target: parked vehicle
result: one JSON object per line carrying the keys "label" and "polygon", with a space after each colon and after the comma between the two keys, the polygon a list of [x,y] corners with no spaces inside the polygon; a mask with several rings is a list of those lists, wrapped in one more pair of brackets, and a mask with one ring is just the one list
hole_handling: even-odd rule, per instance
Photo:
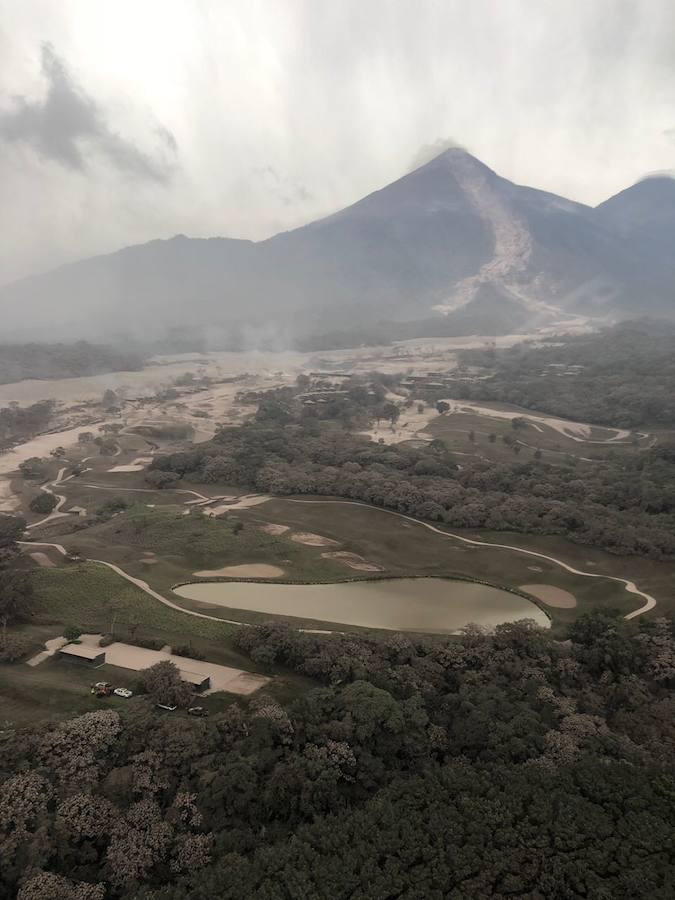
{"label": "parked vehicle", "polygon": [[113,688],[111,684],[107,682],[98,682],[91,685],[90,693],[98,697],[107,697],[111,695],[113,691]]}
{"label": "parked vehicle", "polygon": [[190,707],[187,711],[189,715],[200,717],[208,717],[209,713],[206,709],[200,706],[196,706],[194,707]]}
{"label": "parked vehicle", "polygon": [[133,692],[126,688],[122,687],[114,688],[114,694],[120,697],[127,699],[133,697]]}
{"label": "parked vehicle", "polygon": [[169,711],[174,711],[178,708],[174,705],[167,705],[159,703],[156,704],[157,708],[163,709]]}

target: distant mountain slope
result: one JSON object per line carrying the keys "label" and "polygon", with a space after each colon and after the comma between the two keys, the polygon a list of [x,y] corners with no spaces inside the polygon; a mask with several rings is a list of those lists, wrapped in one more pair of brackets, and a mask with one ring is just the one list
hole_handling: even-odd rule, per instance
{"label": "distant mountain slope", "polygon": [[675,235],[675,182],[667,178],[639,183],[594,209],[539,190],[510,183],[463,150],[448,150],[427,164],[331,216],[258,243],[220,238],[197,240],[179,236],[168,241],[155,241],[79,262],[5,287],[0,293],[6,337],[108,337],[133,333],[160,337],[169,329],[202,329],[213,343],[286,343],[333,331],[360,335],[468,333],[494,321],[494,331],[527,328],[580,313],[609,317],[635,313],[675,311],[671,244]]}
{"label": "distant mountain slope", "polygon": [[675,178],[661,176],[646,178],[600,204],[596,209],[596,217],[603,227],[629,240],[636,250],[646,256],[675,263]]}

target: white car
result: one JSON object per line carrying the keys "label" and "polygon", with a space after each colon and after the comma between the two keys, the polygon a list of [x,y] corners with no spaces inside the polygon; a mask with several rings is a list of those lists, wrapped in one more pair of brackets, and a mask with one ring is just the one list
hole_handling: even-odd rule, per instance
{"label": "white car", "polygon": [[114,694],[120,697],[127,699],[132,697],[133,693],[130,689],[119,687],[114,689]]}

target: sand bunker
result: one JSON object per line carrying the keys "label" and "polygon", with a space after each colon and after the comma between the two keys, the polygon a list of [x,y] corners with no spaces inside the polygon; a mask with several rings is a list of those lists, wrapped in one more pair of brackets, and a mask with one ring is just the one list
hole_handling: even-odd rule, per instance
{"label": "sand bunker", "polygon": [[559,588],[550,585],[540,584],[526,584],[520,586],[520,589],[536,597],[548,606],[556,608],[574,608],[577,604],[576,598],[569,592]]}
{"label": "sand bunker", "polygon": [[242,564],[240,565],[227,566],[214,570],[203,570],[194,572],[193,576],[206,578],[215,577],[254,578],[277,578],[281,577],[285,574],[284,570],[277,566],[265,564]]}
{"label": "sand bunker", "polygon": [[322,558],[337,560],[352,569],[367,572],[383,572],[384,568],[376,564],[369,562],[359,555],[346,551],[329,551],[321,554]]}
{"label": "sand bunker", "polygon": [[203,511],[206,516],[212,517],[220,515],[231,510],[246,509],[266,502],[272,498],[268,495],[256,494],[246,495],[212,506],[205,507]]}
{"label": "sand bunker", "polygon": [[144,470],[147,464],[152,461],[152,457],[139,457],[129,464],[115,466],[107,470],[110,473],[125,473],[136,472]]}
{"label": "sand bunker", "polygon": [[326,546],[339,546],[339,542],[316,534],[304,532],[297,532],[291,535],[291,540],[309,546],[319,547]]}
{"label": "sand bunker", "polygon": [[289,530],[289,526],[280,524],[268,523],[260,526],[260,530],[267,534],[274,536],[278,536],[283,534]]}

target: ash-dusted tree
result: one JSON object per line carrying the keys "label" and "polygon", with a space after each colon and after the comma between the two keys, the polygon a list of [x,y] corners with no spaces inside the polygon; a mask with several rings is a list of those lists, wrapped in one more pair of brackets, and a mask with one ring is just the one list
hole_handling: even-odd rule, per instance
{"label": "ash-dusted tree", "polygon": [[57,498],[51,493],[42,492],[34,497],[30,502],[29,507],[33,512],[40,514],[47,515],[52,512],[57,504]]}
{"label": "ash-dusted tree", "polygon": [[118,397],[114,390],[110,389],[106,389],[103,395],[102,400],[102,404],[104,408],[109,409],[117,406],[118,402]]}
{"label": "ash-dusted tree", "polygon": [[190,686],[182,681],[178,668],[170,661],[166,659],[140,672],[139,688],[150,696],[154,702],[168,706],[187,707],[193,701],[193,692]]}
{"label": "ash-dusted tree", "polygon": [[30,457],[19,464],[19,469],[24,478],[28,479],[39,480],[47,477],[47,466],[46,461],[38,457]]}
{"label": "ash-dusted tree", "polygon": [[26,527],[26,522],[23,518],[5,514],[0,514],[0,556],[2,551],[12,551],[16,550],[16,542],[22,535]]}
{"label": "ash-dusted tree", "polygon": [[7,627],[30,617],[33,593],[32,583],[25,573],[8,569],[0,569],[0,633],[5,631]]}

